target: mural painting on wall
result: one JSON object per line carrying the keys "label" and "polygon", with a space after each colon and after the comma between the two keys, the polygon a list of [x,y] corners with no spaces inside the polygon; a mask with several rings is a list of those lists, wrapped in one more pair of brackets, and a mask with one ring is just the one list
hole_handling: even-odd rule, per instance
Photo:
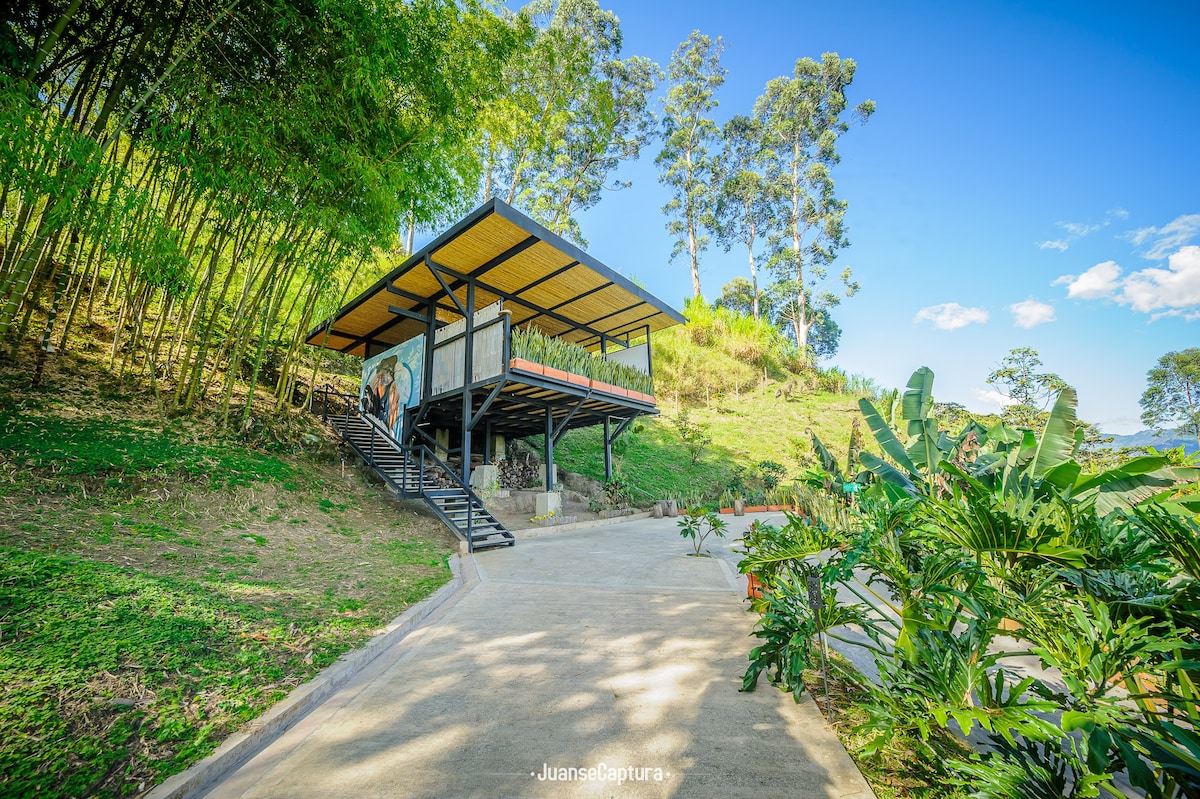
{"label": "mural painting on wall", "polygon": [[416,406],[421,400],[421,382],[423,371],[424,335],[420,335],[363,361],[360,395],[360,404],[364,412],[382,421],[396,439],[400,440],[404,409]]}

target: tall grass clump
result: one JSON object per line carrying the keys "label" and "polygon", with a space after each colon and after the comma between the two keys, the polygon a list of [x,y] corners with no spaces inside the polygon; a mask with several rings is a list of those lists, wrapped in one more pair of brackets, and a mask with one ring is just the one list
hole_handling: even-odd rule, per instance
{"label": "tall grass clump", "polygon": [[700,298],[693,298],[686,302],[683,314],[688,320],[687,325],[668,329],[656,334],[653,339],[655,376],[660,395],[673,395],[683,402],[704,400],[710,395],[733,394],[753,386],[763,379],[787,379],[805,366],[805,362],[789,339],[770,321],[723,308],[713,308]]}

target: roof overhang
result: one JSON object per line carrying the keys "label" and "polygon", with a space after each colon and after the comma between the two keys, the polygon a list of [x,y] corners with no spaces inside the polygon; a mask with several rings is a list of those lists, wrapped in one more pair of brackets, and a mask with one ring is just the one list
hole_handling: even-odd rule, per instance
{"label": "roof overhang", "polygon": [[411,257],[309,333],[307,343],[361,356],[405,341],[427,330],[431,304],[441,324],[459,319],[468,305],[469,286],[473,286],[476,310],[501,299],[514,327],[536,326],[545,333],[595,350],[603,340],[622,340],[686,322],[680,313],[589,255],[501,201],[493,198]]}

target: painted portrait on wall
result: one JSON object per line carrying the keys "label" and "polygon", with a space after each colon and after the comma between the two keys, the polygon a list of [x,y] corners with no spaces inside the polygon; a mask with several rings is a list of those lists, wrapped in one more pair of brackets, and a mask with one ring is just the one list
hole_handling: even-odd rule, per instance
{"label": "painted portrait on wall", "polygon": [[423,370],[424,344],[424,335],[409,340],[364,361],[360,391],[360,404],[364,414],[371,415],[383,422],[396,440],[401,438],[404,410],[418,405],[421,398],[421,378]]}

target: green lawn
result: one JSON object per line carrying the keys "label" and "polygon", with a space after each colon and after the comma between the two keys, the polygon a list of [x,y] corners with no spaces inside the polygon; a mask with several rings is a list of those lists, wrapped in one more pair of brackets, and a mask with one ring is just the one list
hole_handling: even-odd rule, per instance
{"label": "green lawn", "polygon": [[[439,523],[397,502],[338,461],[333,445],[311,428],[290,446],[249,446],[196,420],[160,421],[116,400],[100,416],[63,403],[10,404],[0,411],[0,653],[0,794],[6,797],[125,796],[136,794],[207,755],[222,739],[450,579],[447,558],[457,544]],[[313,424],[297,416],[294,425]]]}
{"label": "green lawn", "polygon": [[[665,497],[689,498],[702,494],[710,501],[716,500],[729,481],[735,465],[752,472],[760,461],[772,461],[783,465],[793,477],[814,460],[806,429],[814,429],[834,454],[844,458],[854,417],[860,417],[856,398],[818,392],[788,397],[775,395],[780,386],[772,383],[765,389],[747,392],[712,405],[688,409],[691,422],[701,425],[712,441],[693,462],[689,449],[672,422],[679,412],[670,405],[659,406],[663,416],[638,420],[614,447],[614,470],[637,487],[633,499],[635,504]],[[562,469],[581,473],[598,480],[603,480],[603,443],[601,428],[587,428],[567,433],[556,449],[556,460]]]}

